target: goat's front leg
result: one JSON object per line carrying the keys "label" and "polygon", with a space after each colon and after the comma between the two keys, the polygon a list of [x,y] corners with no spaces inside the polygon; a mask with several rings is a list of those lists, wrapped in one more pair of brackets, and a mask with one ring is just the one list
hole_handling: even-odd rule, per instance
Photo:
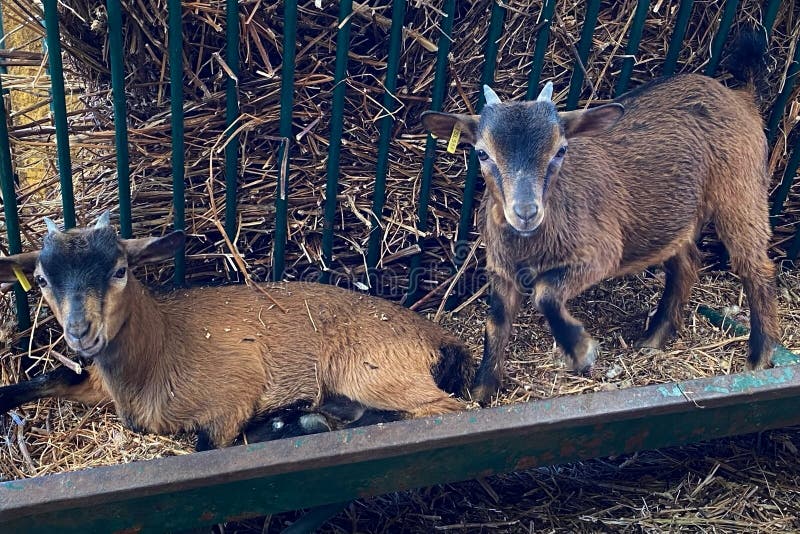
{"label": "goat's front leg", "polygon": [[80,375],[65,367],[59,367],[52,371],[12,385],[0,387],[0,414],[12,409],[16,408],[25,403],[48,397],[60,398],[80,402],[89,406],[112,399],[103,385],[99,375],[92,366],[86,366]]}
{"label": "goat's front leg", "polygon": [[567,311],[565,304],[568,300],[599,281],[602,277],[597,271],[581,266],[567,266],[549,270],[538,276],[534,283],[534,304],[545,317],[556,341],[566,354],[570,368],[577,373],[584,374],[590,370],[596,358],[597,342],[585,330],[584,326]]}
{"label": "goat's front leg", "polygon": [[497,275],[493,275],[491,281],[490,308],[486,325],[483,358],[479,367],[471,389],[472,399],[479,402],[489,401],[492,395],[496,394],[501,385],[504,372],[505,350],[509,340],[514,320],[518,313],[522,299],[522,295],[515,283]]}

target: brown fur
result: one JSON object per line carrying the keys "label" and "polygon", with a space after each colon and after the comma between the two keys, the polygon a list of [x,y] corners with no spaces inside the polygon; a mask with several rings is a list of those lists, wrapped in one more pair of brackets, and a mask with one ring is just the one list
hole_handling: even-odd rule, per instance
{"label": "brown fur", "polygon": [[[93,356],[94,364],[86,370],[93,381],[48,393],[90,403],[101,398],[99,386],[110,396],[120,417],[132,428],[163,434],[187,430],[205,432],[213,446],[228,446],[249,420],[302,401],[315,405],[332,396],[344,396],[369,408],[402,412],[413,417],[461,410],[464,404],[436,386],[443,381],[464,386],[472,366],[465,345],[441,328],[395,303],[326,285],[307,283],[266,284],[262,286],[279,306],[257,290],[243,286],[210,287],[180,290],[155,297],[132,275],[103,305],[115,315],[104,320],[119,325],[103,351]],[[459,376],[434,376],[444,352],[451,359],[446,370]],[[73,230],[60,237],[65,238],[90,230]],[[102,320],[96,317],[91,322],[96,325]]]}
{"label": "brown fur", "polygon": [[[484,148],[497,164],[481,166],[487,185],[479,218],[487,251],[487,266],[493,277],[492,310],[488,321],[484,358],[473,388],[473,397],[483,401],[496,391],[501,382],[505,348],[525,290],[532,290],[533,303],[543,312],[559,345],[564,349],[572,368],[582,372],[593,364],[597,343],[567,311],[564,303],[606,278],[639,272],[650,265],[665,263],[666,287],[654,319],[640,344],[660,348],[682,325],[684,307],[697,276],[699,257],[695,244],[705,222],[712,221],[728,250],[733,271],[741,276],[751,309],[750,368],[769,366],[773,347],[780,336],[773,285],[774,268],[766,253],[769,240],[767,149],[761,118],[750,90],[732,90],[705,76],[685,75],[662,80],[615,100],[626,109],[614,126],[591,127],[592,111],[560,113],[553,129],[560,134],[536,145],[496,136],[496,126],[482,118],[471,117],[476,149]],[[514,185],[502,163],[524,145],[542,153],[530,165],[541,222],[529,232],[518,231],[522,223],[509,215],[509,193],[501,195],[498,173],[507,189]],[[568,139],[569,149],[545,191],[541,179],[554,153]],[[495,114],[526,113],[541,102],[496,104]],[[443,132],[455,122],[440,113],[425,122],[430,130]],[[577,129],[574,121],[585,121]]]}

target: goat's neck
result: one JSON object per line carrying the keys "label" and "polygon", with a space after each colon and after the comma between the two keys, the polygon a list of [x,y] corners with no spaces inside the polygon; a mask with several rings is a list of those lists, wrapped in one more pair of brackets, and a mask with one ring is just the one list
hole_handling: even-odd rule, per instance
{"label": "goat's neck", "polygon": [[484,241],[496,244],[488,247],[489,270],[501,272],[510,277],[523,265],[527,268],[540,272],[558,265],[564,254],[565,240],[568,232],[563,226],[569,218],[568,202],[557,181],[551,187],[546,200],[545,215],[541,224],[531,237],[524,237],[515,232],[504,217],[502,205],[490,194],[485,195],[484,232]]}
{"label": "goat's neck", "polygon": [[97,361],[107,378],[107,384],[116,398],[126,390],[131,392],[150,388],[160,382],[159,377],[167,375],[170,362],[165,356],[167,337],[170,319],[150,293],[139,281],[131,277],[128,282],[123,298],[126,299],[127,318],[117,334]]}

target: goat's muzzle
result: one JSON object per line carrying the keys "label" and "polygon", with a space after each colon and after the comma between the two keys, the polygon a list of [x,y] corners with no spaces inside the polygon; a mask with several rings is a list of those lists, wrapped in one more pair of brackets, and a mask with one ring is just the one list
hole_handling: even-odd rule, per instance
{"label": "goat's muzzle", "polygon": [[512,204],[510,209],[504,210],[505,219],[512,228],[520,235],[524,237],[532,235],[542,222],[543,218],[543,211],[538,202],[532,201],[527,202],[516,202]]}
{"label": "goat's muzzle", "polygon": [[86,357],[90,357],[94,356],[104,349],[106,345],[106,339],[100,328],[92,328],[92,324],[88,324],[85,330],[78,335],[74,335],[65,328],[65,340],[70,348],[82,356]]}

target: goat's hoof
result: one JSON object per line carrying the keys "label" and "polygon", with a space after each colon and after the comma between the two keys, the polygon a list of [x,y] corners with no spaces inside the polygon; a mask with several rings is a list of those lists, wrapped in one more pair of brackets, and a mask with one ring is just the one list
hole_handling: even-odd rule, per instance
{"label": "goat's hoof", "polygon": [[773,364],[770,358],[762,358],[756,361],[748,359],[746,364],[747,370],[754,371],[762,370],[772,368]]}
{"label": "goat's hoof", "polygon": [[642,337],[634,343],[634,348],[639,349],[647,348],[661,350],[665,347],[668,342],[675,337],[682,325],[677,325],[667,320],[662,320],[651,323],[650,327],[645,331]]}
{"label": "goat's hoof", "polygon": [[659,340],[654,339],[653,336],[647,336],[639,339],[634,342],[633,347],[638,350],[639,349],[660,349]]}
{"label": "goat's hoof", "polygon": [[751,347],[746,364],[747,370],[760,370],[772,368],[775,365],[772,359],[778,344],[772,343],[766,343],[755,350]]}
{"label": "goat's hoof", "polygon": [[571,356],[571,370],[578,375],[589,375],[596,360],[598,349],[598,342],[589,336],[585,336],[575,348],[574,352]]}
{"label": "goat's hoof", "polygon": [[493,395],[497,395],[500,387],[499,381],[495,379],[485,379],[475,383],[471,388],[470,393],[472,400],[482,404],[490,402]]}
{"label": "goat's hoof", "polygon": [[673,336],[675,334],[671,329],[667,331],[660,330],[644,336],[636,341],[633,345],[635,349],[647,349],[662,350],[666,344]]}
{"label": "goat's hoof", "polygon": [[313,434],[331,431],[331,428],[323,415],[315,413],[311,413],[301,416],[299,419],[299,424],[305,434]]}

